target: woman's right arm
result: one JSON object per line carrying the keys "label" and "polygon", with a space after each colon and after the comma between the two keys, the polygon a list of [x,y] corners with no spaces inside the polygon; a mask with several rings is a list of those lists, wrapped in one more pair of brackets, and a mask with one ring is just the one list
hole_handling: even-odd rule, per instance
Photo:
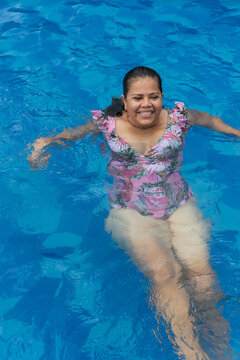
{"label": "woman's right arm", "polygon": [[62,132],[51,138],[51,143],[61,144],[61,141],[75,141],[79,139],[84,137],[89,134],[95,134],[100,133],[100,131],[96,124],[89,120],[85,125],[81,125],[76,127],[77,128],[72,128],[64,129],[63,132]]}
{"label": "woman's right arm", "polygon": [[65,129],[60,133],[54,136],[43,137],[37,138],[31,146],[29,147],[33,146],[33,150],[28,159],[30,165],[36,169],[40,167],[46,163],[50,157],[49,153],[44,154],[44,148],[57,145],[62,145],[66,147],[69,146],[68,142],[73,142],[79,139],[84,137],[89,134],[96,134],[100,133],[100,131],[96,124],[89,120],[86,124],[78,126],[75,128],[71,128]]}

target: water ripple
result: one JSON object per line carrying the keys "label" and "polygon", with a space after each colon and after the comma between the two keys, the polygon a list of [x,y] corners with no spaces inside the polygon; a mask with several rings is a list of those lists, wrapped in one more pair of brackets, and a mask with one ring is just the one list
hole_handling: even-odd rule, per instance
{"label": "water ripple", "polygon": [[[165,95],[163,105],[171,107],[175,100],[184,100],[189,107],[223,116],[230,124],[238,127],[239,79],[239,4],[232,0],[206,1],[188,0],[161,2],[146,0],[128,2],[79,0],[71,1],[61,0],[54,4],[46,0],[37,0],[33,6],[27,6],[28,0],[17,4],[12,0],[1,0],[0,53],[1,157],[0,161],[1,183],[0,209],[1,243],[0,277],[1,291],[0,302],[1,314],[0,352],[4,360],[29,359],[143,359],[177,359],[165,330],[164,323],[156,323],[154,309],[149,308],[144,277],[104,231],[104,220],[110,208],[104,186],[112,183],[105,175],[109,152],[104,155],[101,151],[106,145],[103,138],[89,137],[64,150],[59,147],[49,149],[51,156],[48,166],[39,171],[31,171],[27,161],[28,145],[40,136],[51,136],[65,128],[85,123],[90,109],[106,108],[112,95],[121,95],[123,74],[130,68],[141,64],[156,68],[162,75]],[[233,352],[239,352],[239,244],[239,141],[203,129],[193,128],[186,140],[183,171],[199,200],[200,207],[213,223],[212,237],[210,242],[211,262],[218,275],[218,281],[227,296],[219,303],[231,325]]]}

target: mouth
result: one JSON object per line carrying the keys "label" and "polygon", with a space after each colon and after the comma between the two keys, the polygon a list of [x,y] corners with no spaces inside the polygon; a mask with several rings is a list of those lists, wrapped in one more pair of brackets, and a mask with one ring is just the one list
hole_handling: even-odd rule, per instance
{"label": "mouth", "polygon": [[146,118],[148,118],[152,116],[153,112],[154,111],[139,111],[138,113],[141,117]]}

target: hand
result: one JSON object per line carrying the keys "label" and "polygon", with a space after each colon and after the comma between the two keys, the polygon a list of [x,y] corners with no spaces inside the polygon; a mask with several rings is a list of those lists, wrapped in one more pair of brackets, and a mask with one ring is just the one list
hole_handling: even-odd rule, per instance
{"label": "hand", "polygon": [[29,147],[30,149],[32,145],[34,149],[28,158],[28,161],[31,167],[32,167],[36,170],[37,170],[41,167],[43,167],[46,163],[47,165],[48,159],[49,159],[51,155],[50,154],[45,152],[44,149],[46,147],[51,144],[51,137],[42,137],[40,138],[35,140],[34,143],[29,145]]}

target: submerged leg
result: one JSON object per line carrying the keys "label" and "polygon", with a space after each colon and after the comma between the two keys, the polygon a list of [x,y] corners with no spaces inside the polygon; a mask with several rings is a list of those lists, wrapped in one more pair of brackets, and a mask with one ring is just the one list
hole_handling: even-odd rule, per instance
{"label": "submerged leg", "polygon": [[210,223],[204,218],[202,213],[196,204],[196,199],[194,198],[174,212],[173,214],[168,220],[171,233],[171,241],[173,249],[177,257],[185,269],[187,277],[197,294],[198,298],[205,298],[214,294],[213,292],[213,288],[216,284],[215,279],[215,274],[209,263],[209,252],[207,244],[207,241],[209,237],[210,227]]}
{"label": "submerged leg", "polygon": [[110,215],[106,221],[106,231],[111,232],[115,241],[129,254],[133,261],[150,280],[153,286],[152,293],[153,300],[157,311],[171,328],[174,338],[174,345],[177,346],[179,355],[184,355],[185,359],[191,360],[204,359],[209,359],[201,349],[197,339],[194,334],[193,324],[189,315],[189,298],[187,293],[179,281],[181,274],[181,268],[173,254],[170,241],[171,234],[167,222],[140,215],[136,211],[129,209],[115,209],[110,211]]}
{"label": "submerged leg", "polygon": [[204,217],[197,205],[196,199],[194,198],[178,209],[168,220],[172,235],[171,239],[173,248],[176,255],[185,270],[185,284],[189,294],[190,300],[197,309],[195,312],[195,317],[202,325],[202,336],[206,342],[215,347],[218,359],[224,358],[224,354],[229,348],[229,325],[217,309],[217,304],[224,295],[220,290],[216,282],[216,277],[215,273],[211,267],[209,261],[209,253],[207,243],[209,236],[210,228],[210,224]]}

